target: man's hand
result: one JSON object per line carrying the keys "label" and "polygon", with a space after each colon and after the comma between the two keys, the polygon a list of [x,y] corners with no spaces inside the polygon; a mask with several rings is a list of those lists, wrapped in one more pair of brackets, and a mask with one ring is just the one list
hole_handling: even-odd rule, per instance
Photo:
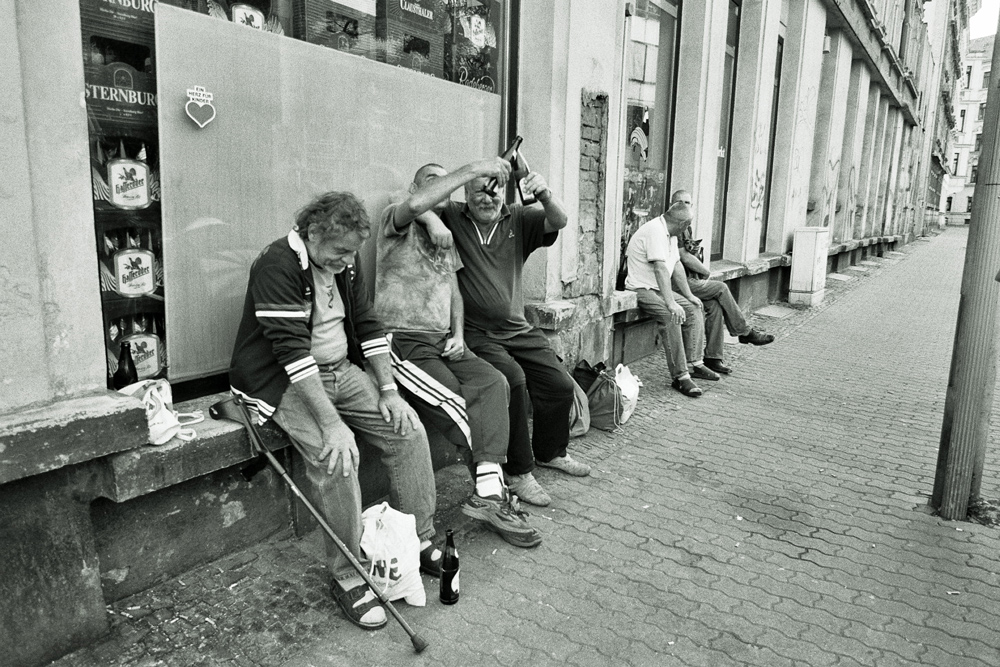
{"label": "man's hand", "polygon": [[703,308],[703,304],[701,300],[697,297],[692,294],[686,297],[696,308]]}
{"label": "man's hand", "polygon": [[675,301],[667,303],[667,307],[671,314],[672,323],[683,324],[686,320],[686,314],[683,307]]}
{"label": "man's hand", "polygon": [[531,171],[522,181],[522,189],[533,195],[538,195],[544,193],[549,190],[546,180],[541,175],[536,172]]}
{"label": "man's hand", "polygon": [[471,164],[473,170],[479,177],[496,177],[501,185],[505,185],[509,177],[512,170],[512,166],[510,162],[499,157],[495,157],[482,160]]}
{"label": "man's hand", "polygon": [[462,336],[454,336],[447,339],[441,356],[451,361],[453,361],[462,358],[465,349],[464,344],[464,340]]}
{"label": "man's hand", "polygon": [[413,409],[400,395],[397,391],[393,390],[382,393],[379,398],[378,407],[386,423],[392,423],[394,432],[405,436],[411,428],[415,428],[420,423],[417,414]]}
{"label": "man's hand", "polygon": [[359,463],[359,454],[357,446],[353,439],[344,439],[341,434],[338,438],[336,430],[322,429],[322,436],[324,447],[319,456],[319,462],[329,459],[327,463],[327,474],[332,475],[338,464],[340,464],[343,476],[348,478],[352,471],[357,471]]}
{"label": "man's hand", "polygon": [[428,221],[425,225],[428,234],[432,243],[437,247],[444,249],[449,249],[453,247],[454,241],[452,233],[436,215],[435,219]]}

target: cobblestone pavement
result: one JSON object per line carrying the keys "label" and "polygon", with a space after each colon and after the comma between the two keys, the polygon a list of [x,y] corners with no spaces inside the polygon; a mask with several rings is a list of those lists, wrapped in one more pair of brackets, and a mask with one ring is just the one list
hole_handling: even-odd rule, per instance
{"label": "cobblestone pavement", "polygon": [[[928,512],[967,230],[953,228],[870,264],[850,282],[830,281],[826,302],[777,321],[755,316],[754,323],[779,336],[767,347],[728,346],[734,376],[705,386],[705,397],[691,400],[671,390],[661,354],[631,365],[644,384],[637,412],[619,434],[593,432],[572,444],[575,455],[595,465],[592,477],[580,480],[542,469],[536,475],[554,497],[554,504],[531,515],[546,539],[537,550],[514,549],[461,516],[456,508],[468,484],[459,466],[439,472],[439,528],[456,528],[462,565],[462,600],[452,608],[439,604],[430,578],[426,608],[398,607],[431,647],[416,656],[398,625],[370,634],[349,626],[326,594],[317,534],[300,541],[284,535],[113,605],[114,630],[107,641],[57,661],[59,667],[217,665],[311,667],[382,665],[481,665],[876,666],[993,667],[1000,664],[1000,581],[1000,532],[979,524],[942,521]],[[983,495],[998,497],[997,452],[988,453]]]}

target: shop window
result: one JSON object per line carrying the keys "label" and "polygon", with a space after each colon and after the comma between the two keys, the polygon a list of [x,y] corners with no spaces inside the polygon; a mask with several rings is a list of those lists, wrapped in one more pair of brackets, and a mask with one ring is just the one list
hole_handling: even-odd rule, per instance
{"label": "shop window", "polygon": [[634,14],[627,24],[626,58],[629,80],[624,82],[627,107],[622,139],[625,150],[623,213],[620,266],[617,284],[619,289],[624,289],[625,251],[631,236],[639,226],[663,213],[669,194],[666,189],[670,180],[670,158],[673,147],[673,127],[678,55],[679,19],[679,3],[674,0],[637,3]]}

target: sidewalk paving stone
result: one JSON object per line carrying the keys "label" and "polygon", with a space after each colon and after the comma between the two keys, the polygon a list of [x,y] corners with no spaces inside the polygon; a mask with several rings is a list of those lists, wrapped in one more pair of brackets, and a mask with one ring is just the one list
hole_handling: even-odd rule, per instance
{"label": "sidewalk paving stone", "polygon": [[[635,416],[617,434],[594,431],[571,443],[573,455],[594,465],[590,478],[573,478],[547,469],[535,473],[554,499],[550,507],[529,510],[545,541],[535,550],[514,549],[460,514],[457,507],[470,484],[461,465],[439,471],[438,528],[455,528],[462,564],[462,598],[453,608],[438,603],[435,579],[424,578],[429,603],[423,608],[398,605],[408,622],[431,643],[423,654],[414,655],[406,636],[394,622],[377,633],[360,632],[347,622],[327,595],[320,535],[298,540],[286,533],[108,607],[114,630],[105,642],[58,660],[57,667],[189,666],[324,667],[379,665],[666,665],[995,667],[1000,661],[1000,529],[974,523],[943,521],[926,507],[934,476],[967,229],[953,228],[890,254],[892,261],[870,262],[847,281],[831,280],[824,301],[810,309],[771,304],[781,319],[753,313],[750,323],[776,335],[774,344],[758,348],[727,339],[727,361],[735,371],[693,401],[670,389],[665,359],[659,353],[631,365],[644,384]],[[982,493],[1000,498],[1000,455],[988,451]],[[994,420],[990,442],[1000,435]]]}

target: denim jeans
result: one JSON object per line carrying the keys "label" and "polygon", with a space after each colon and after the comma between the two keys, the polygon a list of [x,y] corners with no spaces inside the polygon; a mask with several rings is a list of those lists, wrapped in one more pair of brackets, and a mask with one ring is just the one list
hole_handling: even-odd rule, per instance
{"label": "denim jeans", "polygon": [[[341,420],[337,426],[340,437],[354,441],[355,435],[380,450],[382,461],[388,469],[390,485],[390,504],[400,511],[414,515],[418,537],[423,541],[434,537],[433,515],[435,510],[436,490],[427,437],[422,425],[408,431],[406,437],[394,432],[392,424],[385,422],[378,408],[379,393],[367,373],[345,360],[333,368],[320,371],[327,395],[333,403]],[[326,464],[317,460],[323,448],[320,428],[308,408],[293,387],[289,385],[273,418],[289,435],[306,462],[306,475],[310,498],[338,536],[360,562],[362,496],[357,475],[353,469],[347,477],[343,476],[342,465],[339,461],[332,474],[327,473]],[[358,576],[348,561],[327,535],[326,548],[329,570],[338,581]]]}
{"label": "denim jeans", "polygon": [[683,325],[674,323],[665,301],[658,291],[640,288],[636,290],[639,309],[655,318],[672,378],[677,378],[688,372],[691,365],[703,360],[705,341],[705,324],[703,311],[678,293],[673,293],[674,300],[684,309],[686,317]]}
{"label": "denim jeans", "polygon": [[732,337],[749,334],[750,328],[739,306],[732,295],[725,282],[688,277],[688,281],[691,293],[703,301],[704,311],[706,344],[705,357],[722,360],[724,352],[723,322]]}

